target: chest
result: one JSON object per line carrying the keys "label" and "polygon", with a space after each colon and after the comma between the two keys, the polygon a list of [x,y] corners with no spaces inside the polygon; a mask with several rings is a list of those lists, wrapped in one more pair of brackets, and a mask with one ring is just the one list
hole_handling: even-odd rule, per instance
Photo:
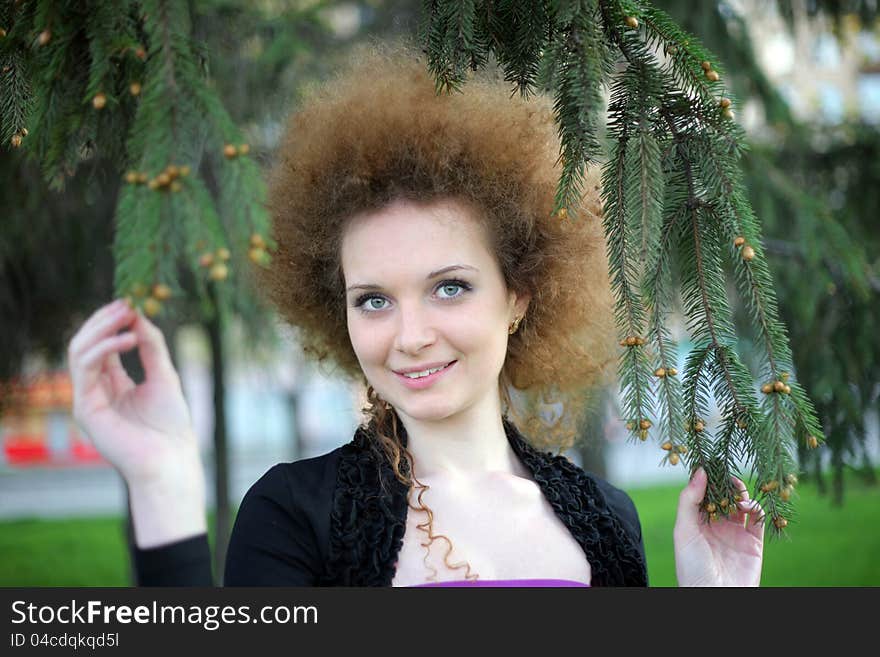
{"label": "chest", "polygon": [[[411,496],[407,513],[405,532],[391,586],[409,586],[430,581],[463,580],[475,574],[482,580],[507,579],[565,579],[591,583],[591,569],[584,552],[565,524],[557,515],[535,482],[523,477],[491,476],[476,483],[438,479],[427,483],[429,488],[422,493],[422,503],[430,509],[431,529],[428,512],[420,508],[417,488]],[[429,541],[429,530],[434,540]]]}

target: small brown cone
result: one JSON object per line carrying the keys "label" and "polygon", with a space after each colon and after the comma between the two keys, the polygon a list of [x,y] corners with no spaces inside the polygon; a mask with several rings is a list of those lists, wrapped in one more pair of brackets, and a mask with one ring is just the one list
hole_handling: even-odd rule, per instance
{"label": "small brown cone", "polygon": [[152,297],[150,297],[144,300],[143,307],[144,312],[147,316],[152,317],[158,315],[162,308],[162,304],[156,299]]}
{"label": "small brown cone", "polygon": [[669,454],[668,460],[673,466],[678,464],[679,460],[679,455],[673,452]]}
{"label": "small brown cone", "polygon": [[93,97],[92,101],[93,107],[98,110],[102,109],[106,106],[107,100],[106,96],[103,92],[99,92]]}
{"label": "small brown cone", "polygon": [[215,281],[221,281],[226,279],[228,275],[228,267],[223,263],[216,263],[211,267],[210,272],[210,278]]}
{"label": "small brown cone", "polygon": [[154,298],[160,301],[164,301],[172,297],[172,291],[170,287],[164,284],[158,283],[153,286],[152,295]]}
{"label": "small brown cone", "polygon": [[229,159],[235,158],[237,156],[238,152],[234,144],[228,144],[224,146],[223,153],[226,158]]}
{"label": "small brown cone", "polygon": [[755,257],[755,253],[753,247],[746,245],[742,250],[742,256],[743,260],[747,261],[751,261]]}
{"label": "small brown cone", "polygon": [[142,90],[142,85],[138,82],[131,82],[129,89],[131,96],[139,96]]}

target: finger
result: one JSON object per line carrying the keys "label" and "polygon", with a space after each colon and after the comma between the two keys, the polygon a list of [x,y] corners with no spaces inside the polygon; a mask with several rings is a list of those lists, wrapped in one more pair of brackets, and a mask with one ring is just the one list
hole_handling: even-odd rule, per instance
{"label": "finger", "polygon": [[745,484],[742,480],[735,476],[731,476],[731,480],[732,480],[737,491],[743,501],[748,501],[750,498],[747,488]]}
{"label": "finger", "polygon": [[707,476],[704,468],[699,467],[692,475],[687,485],[682,491],[680,497],[680,503],[700,504],[705,496],[707,481]]}
{"label": "finger", "polygon": [[77,399],[80,394],[91,389],[97,382],[104,368],[104,360],[108,355],[131,349],[136,342],[136,336],[130,332],[119,334],[105,339],[94,346],[77,360],[74,367],[71,371],[71,376],[78,381],[74,386],[74,405],[76,406]]}
{"label": "finger", "polygon": [[131,321],[133,314],[130,308],[123,302],[114,302],[94,314],[80,329],[71,341],[68,350],[69,360],[74,361],[105,337],[123,327],[126,323]]}
{"label": "finger", "polygon": [[[88,365],[84,365],[84,360],[88,354],[93,353],[95,347],[103,341],[110,338],[132,320],[134,314],[130,309],[117,307],[116,311],[110,313],[90,327],[90,330],[81,333],[78,337],[77,345],[72,344],[69,350],[69,367],[74,388],[83,387],[87,389],[94,385],[93,372],[89,374],[88,367],[95,367],[95,360],[90,361]],[[97,367],[99,372],[102,367],[99,363]]]}
{"label": "finger", "polygon": [[[119,352],[112,352],[104,361],[104,373],[108,375],[114,390],[115,395],[122,395],[127,391],[135,387],[135,383],[129,376],[123,367],[121,363]],[[133,341],[136,347],[137,336],[133,333],[129,334],[133,336]]]}
{"label": "finger", "polygon": [[759,536],[763,536],[764,518],[764,511],[757,500],[743,500],[737,504],[738,512],[736,520],[754,535]]}
{"label": "finger", "polygon": [[165,376],[174,369],[162,331],[145,316],[139,309],[131,327],[138,340],[139,353],[146,377],[151,378]]}
{"label": "finger", "polygon": [[700,519],[699,506],[704,498],[707,484],[707,476],[705,471],[701,466],[693,474],[690,480],[680,494],[674,532],[685,535],[699,530]]}

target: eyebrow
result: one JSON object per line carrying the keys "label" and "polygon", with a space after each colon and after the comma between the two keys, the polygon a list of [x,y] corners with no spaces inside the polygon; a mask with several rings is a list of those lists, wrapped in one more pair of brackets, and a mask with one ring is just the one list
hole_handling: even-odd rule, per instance
{"label": "eyebrow", "polygon": [[[431,272],[427,275],[425,281],[430,280],[445,273],[455,270],[463,269],[470,270],[480,273],[478,269],[469,265],[457,264],[453,264]],[[350,291],[358,289],[369,290],[377,290],[381,289],[381,286],[374,284],[357,284],[348,287],[346,291]]]}

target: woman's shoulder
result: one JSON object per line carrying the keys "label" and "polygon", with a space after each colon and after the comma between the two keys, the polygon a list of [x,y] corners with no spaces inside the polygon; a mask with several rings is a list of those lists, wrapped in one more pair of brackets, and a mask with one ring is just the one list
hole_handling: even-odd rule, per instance
{"label": "woman's shoulder", "polygon": [[638,513],[635,505],[629,494],[601,477],[588,471],[582,470],[585,476],[589,477],[603,494],[609,507],[621,520],[631,533],[639,537],[641,536],[641,528]]}
{"label": "woman's shoulder", "polygon": [[326,453],[316,456],[288,462],[279,462],[268,469],[251,487],[247,495],[252,495],[279,497],[289,497],[295,502],[303,495],[311,499],[322,493],[331,493],[336,481],[336,473],[340,457],[347,446],[342,445]]}
{"label": "woman's shoulder", "polygon": [[641,540],[641,526],[636,506],[628,493],[597,474],[581,467],[565,456],[561,455],[550,456],[550,461],[557,468],[575,476],[582,483],[579,487],[588,497],[592,494],[601,497],[594,502],[601,508],[603,507],[620,521],[627,532],[636,540]]}

